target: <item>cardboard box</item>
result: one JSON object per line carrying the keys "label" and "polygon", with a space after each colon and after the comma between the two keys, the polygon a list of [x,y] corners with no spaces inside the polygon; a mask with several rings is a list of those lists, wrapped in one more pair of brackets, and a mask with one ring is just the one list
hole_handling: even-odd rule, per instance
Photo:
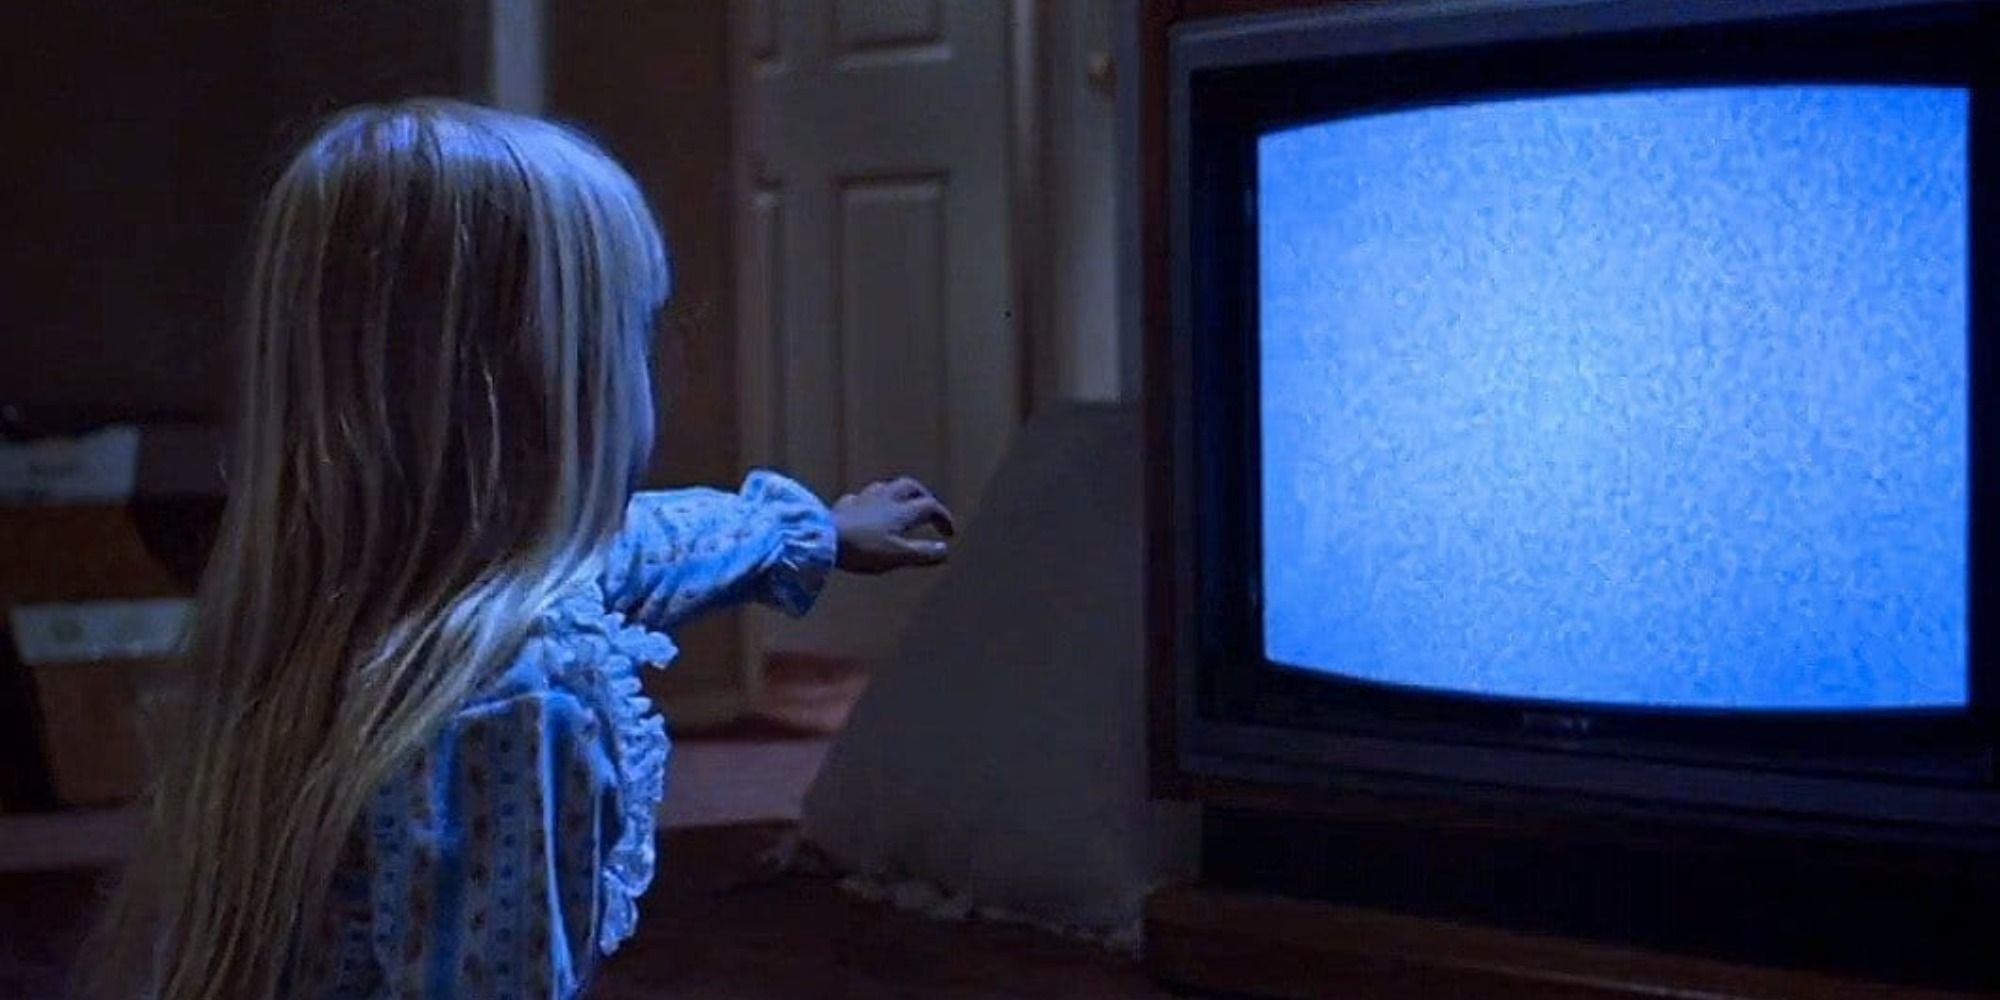
{"label": "cardboard box", "polygon": [[26,671],[33,690],[49,783],[56,801],[63,806],[107,805],[127,801],[141,791],[157,747],[148,745],[146,724],[174,675],[172,665],[192,603],[183,599],[156,599],[15,606],[8,615],[17,661]]}
{"label": "cardboard box", "polygon": [[23,437],[16,427],[0,445],[0,793],[9,812],[116,801],[137,791],[147,754],[139,733],[144,706],[174,648],[162,639],[142,638],[161,627],[158,608],[148,613],[133,606],[161,600],[184,602],[193,589],[222,512],[221,437],[213,428],[182,425]]}

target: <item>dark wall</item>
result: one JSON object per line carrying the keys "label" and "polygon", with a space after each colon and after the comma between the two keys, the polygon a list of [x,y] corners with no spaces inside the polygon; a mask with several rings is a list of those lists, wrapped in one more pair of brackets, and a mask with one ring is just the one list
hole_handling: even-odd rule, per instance
{"label": "dark wall", "polygon": [[234,244],[250,210],[270,96],[261,60],[264,22],[250,2],[224,0],[209,5],[45,4],[11,16],[6,58],[15,77],[4,89],[10,198],[6,262],[8,315],[0,331],[0,400],[32,404],[116,404],[139,411],[206,412],[217,397],[218,329]]}
{"label": "dark wall", "polygon": [[235,0],[171,3],[112,0],[104,3],[21,3],[0,22],[9,80],[0,95],[7,130],[6,318],[0,325],[0,403],[29,407],[82,408],[117,416],[219,416],[228,393],[228,325],[254,204],[285,153],[321,114],[349,102],[410,94],[462,92],[473,52],[459,3],[408,4],[377,0],[281,3]]}
{"label": "dark wall", "polygon": [[[727,3],[594,0],[547,4],[548,112],[579,126],[603,142],[640,181],[662,222],[675,266],[675,289],[664,326],[655,385],[662,398],[658,447],[649,477],[654,485],[704,483],[731,486],[740,475],[734,321],[730,99],[727,66]],[[659,687],[662,694],[732,687],[740,646],[733,615],[691,628],[681,639],[684,657]]]}
{"label": "dark wall", "polygon": [[275,132],[286,149],[299,143],[320,118],[349,105],[427,95],[484,98],[487,45],[480,35],[485,23],[479,12],[487,0],[455,0],[412,3],[407,0],[292,0],[276,4],[270,16],[269,62],[276,103]]}
{"label": "dark wall", "polygon": [[602,0],[589,4],[551,4],[548,14],[549,114],[580,126],[608,147],[643,185],[668,237],[675,270],[675,289],[663,332],[658,384],[668,411],[653,472],[656,480],[713,479],[737,475],[735,363],[730,215],[730,113],[725,56],[726,4]]}

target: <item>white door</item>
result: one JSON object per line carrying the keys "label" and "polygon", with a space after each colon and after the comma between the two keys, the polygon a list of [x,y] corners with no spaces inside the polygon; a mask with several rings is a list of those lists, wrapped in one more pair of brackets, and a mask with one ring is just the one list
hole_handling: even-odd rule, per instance
{"label": "white door", "polygon": [[[1014,306],[1009,163],[1012,15],[1011,0],[734,0],[731,55],[737,136],[739,357],[747,461],[788,471],[830,498],[876,478],[907,473],[926,480],[964,518],[972,513],[1021,416],[1024,382]],[[835,580],[811,621],[792,624],[753,614],[746,646],[753,695],[763,655],[781,651],[873,659],[889,653],[928,581],[921,576],[882,581]]]}

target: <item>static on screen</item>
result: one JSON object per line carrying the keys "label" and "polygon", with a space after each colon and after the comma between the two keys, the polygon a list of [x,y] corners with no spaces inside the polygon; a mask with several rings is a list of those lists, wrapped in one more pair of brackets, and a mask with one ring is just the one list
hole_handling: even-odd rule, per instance
{"label": "static on screen", "polygon": [[1470,103],[1346,119],[1265,135],[1257,147],[1265,653],[1278,664],[1356,679],[1459,693],[1614,705],[1716,709],[1954,708],[1968,700],[1968,92],[1953,88],[1817,85],[1667,89]]}

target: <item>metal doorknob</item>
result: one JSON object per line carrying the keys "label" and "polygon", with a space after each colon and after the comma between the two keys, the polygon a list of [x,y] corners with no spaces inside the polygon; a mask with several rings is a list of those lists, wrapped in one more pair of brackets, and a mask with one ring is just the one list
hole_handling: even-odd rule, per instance
{"label": "metal doorknob", "polygon": [[1115,85],[1115,63],[1112,55],[1108,52],[1100,50],[1089,53],[1086,63],[1086,78],[1093,89],[1103,93],[1111,93]]}

